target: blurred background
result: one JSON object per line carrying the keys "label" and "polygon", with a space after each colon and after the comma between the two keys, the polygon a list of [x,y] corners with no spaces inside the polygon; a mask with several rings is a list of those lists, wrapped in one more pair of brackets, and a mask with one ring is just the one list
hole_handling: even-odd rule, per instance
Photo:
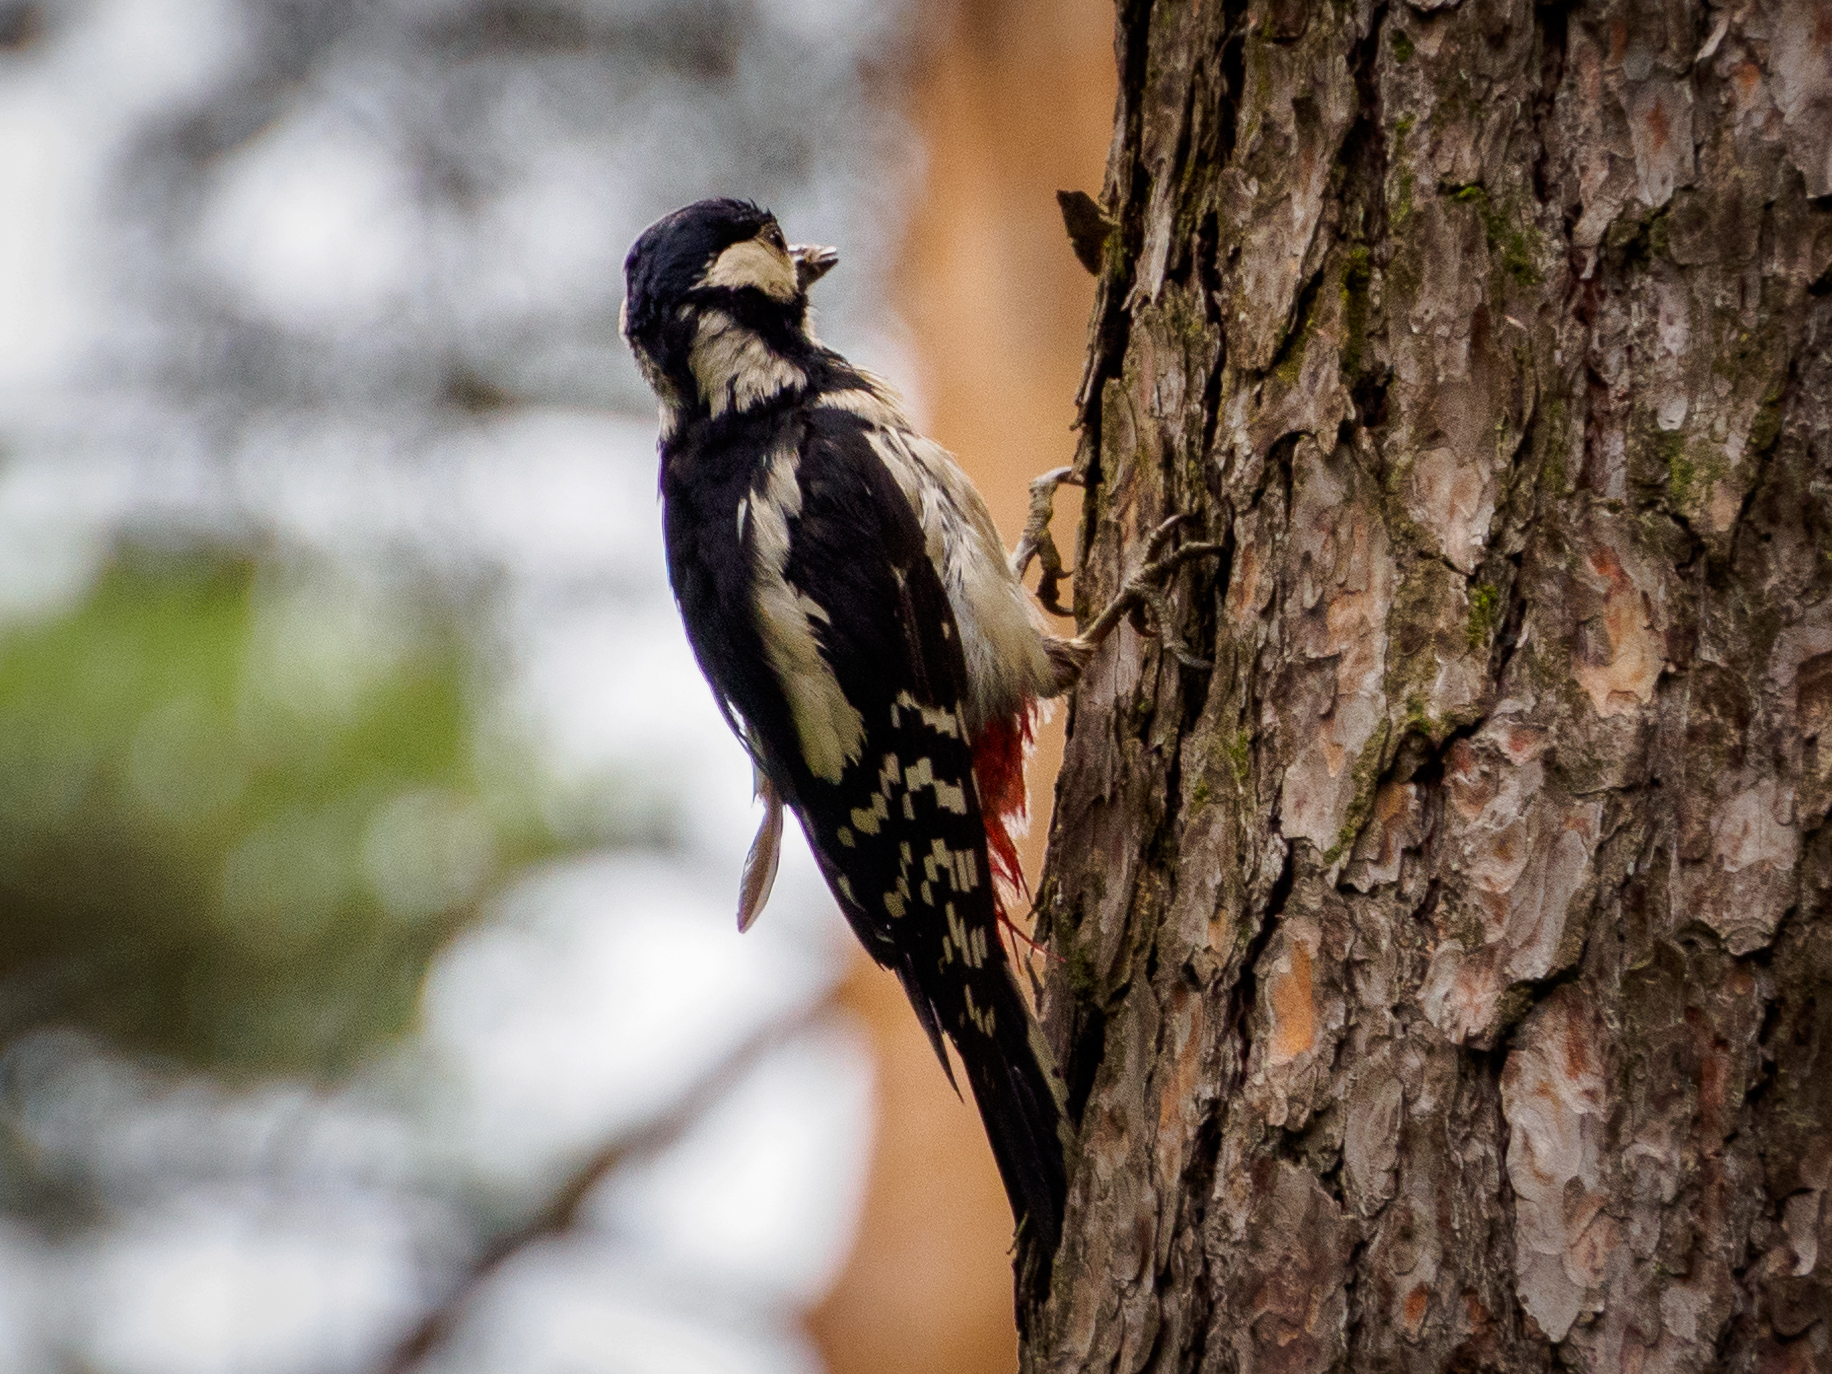
{"label": "blurred background", "polygon": [[[766,917],[741,940],[733,920],[737,876],[753,825],[749,770],[691,663],[665,583],[655,491],[654,411],[616,334],[622,253],[644,223],[708,193],[758,198],[793,237],[839,245],[843,263],[817,291],[825,339],[901,384],[929,430],[963,456],[1013,539],[1030,475],[1066,461],[1092,281],[1073,261],[1052,198],[1058,186],[1098,190],[1112,115],[1111,9],[1091,0],[0,0],[0,1374],[316,1374],[320,1371],[974,1371],[1012,1368],[1008,1211],[973,1110],[951,1094],[896,987],[859,957],[796,838]],[[1033,770],[1033,806],[1045,811],[1057,748],[1047,734]]]}

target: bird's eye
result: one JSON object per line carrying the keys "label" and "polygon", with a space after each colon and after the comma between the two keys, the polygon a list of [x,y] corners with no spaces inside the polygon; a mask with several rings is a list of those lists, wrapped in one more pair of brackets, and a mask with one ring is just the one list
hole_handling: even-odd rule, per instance
{"label": "bird's eye", "polygon": [[779,226],[773,223],[766,227],[763,236],[766,242],[771,246],[780,250],[786,250],[786,242],[783,234]]}

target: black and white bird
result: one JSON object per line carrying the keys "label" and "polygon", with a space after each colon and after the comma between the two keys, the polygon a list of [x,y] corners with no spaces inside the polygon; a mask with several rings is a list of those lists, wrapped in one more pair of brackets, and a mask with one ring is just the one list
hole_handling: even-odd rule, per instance
{"label": "black and white bird", "polygon": [[1151,566],[1084,635],[1062,639],[1045,631],[980,495],[942,447],[913,430],[890,387],[826,347],[809,330],[808,288],[838,261],[833,249],[788,245],[774,216],[747,202],[715,198],[675,211],[644,230],[627,256],[623,332],[660,405],[660,478],[669,574],[692,648],[728,722],[752,757],[766,816],[741,880],[739,926],[745,929],[764,906],[775,871],[784,804],[795,811],[835,899],[872,958],[897,974],[945,1069],[944,1033],[953,1043],[979,1107],[1015,1216],[1048,1258],[1060,1234],[1065,1189],[1063,1085],[1001,942],[1002,895],[1021,886],[1011,828],[1024,814],[1023,760],[1037,703],[1072,685],[1095,643],[1176,559]]}
{"label": "black and white bird", "polygon": [[912,429],[890,388],[821,344],[808,329],[808,288],[838,260],[832,250],[788,245],[774,217],[745,201],[707,200],[673,213],[645,230],[627,257],[623,331],[661,406],[661,481],[669,573],[693,650],[729,722],[753,758],[766,815],[740,887],[740,927],[760,911],[774,874],[782,804],[794,809],[836,901],[871,957],[897,974],[946,1069],[941,1035],[951,1038],[980,1109],[1015,1215],[1050,1253],[1059,1235],[1064,1188],[1062,1084],[1001,943],[994,862],[1016,874],[1006,822],[1023,807],[1022,752],[1035,701],[1058,692],[1064,679],[981,498],[944,450]]}

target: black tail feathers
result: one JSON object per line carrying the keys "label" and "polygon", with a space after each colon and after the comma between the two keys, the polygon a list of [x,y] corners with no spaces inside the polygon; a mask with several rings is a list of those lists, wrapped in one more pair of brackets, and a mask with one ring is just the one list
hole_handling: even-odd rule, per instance
{"label": "black tail feathers", "polygon": [[1066,1187],[1063,1135],[1064,1093],[1051,1053],[1008,968],[1001,968],[990,1016],[991,1035],[966,1034],[953,1037],[980,1112],[1021,1235],[1033,1238],[1046,1275],[1061,1233]]}
{"label": "black tail feathers", "polygon": [[1052,1259],[1060,1237],[1066,1196],[1065,1128],[1066,1092],[1051,1052],[997,944],[995,957],[971,968],[957,959],[951,966],[955,976],[925,987],[918,961],[901,962],[894,967],[951,1083],[959,1090],[942,1039],[943,1030],[954,1045],[973,1092],[1014,1217],[1031,1259],[1022,1266],[1047,1286]]}

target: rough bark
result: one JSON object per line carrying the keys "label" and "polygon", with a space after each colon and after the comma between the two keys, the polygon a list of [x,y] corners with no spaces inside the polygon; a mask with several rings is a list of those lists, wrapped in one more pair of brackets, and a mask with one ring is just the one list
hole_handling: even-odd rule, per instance
{"label": "rough bark", "polygon": [[1022,1313],[1025,1368],[1041,1370],[1800,1370],[1832,1368],[1832,831],[1832,4],[1762,0],[1725,8],[1674,0],[1537,9],[1521,0],[1228,0],[1124,5],[1116,36],[1122,88],[1102,204],[1110,219],[1082,402],[1084,610],[1109,595],[1158,520],[1186,510],[1231,552],[1181,575],[1171,604],[1212,670],[1192,669],[1129,629],[1093,662],[1075,699],[1039,909],[1052,953],[1045,1009],[1081,1116],[1067,1229],[1049,1298]]}

